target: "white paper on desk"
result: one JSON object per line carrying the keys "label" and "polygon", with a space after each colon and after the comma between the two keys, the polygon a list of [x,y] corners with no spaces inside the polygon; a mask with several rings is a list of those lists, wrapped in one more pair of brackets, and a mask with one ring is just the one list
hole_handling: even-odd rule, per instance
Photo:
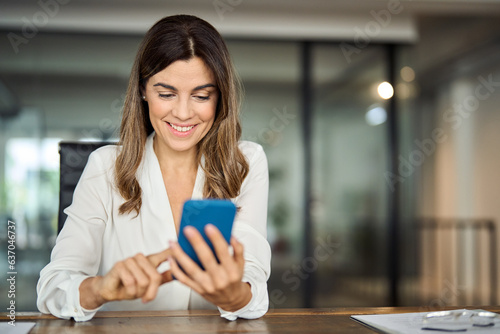
{"label": "white paper on desk", "polygon": [[16,321],[14,326],[10,325],[6,322],[0,322],[0,333],[5,334],[27,334],[34,327],[36,323],[34,322],[20,322]]}
{"label": "white paper on desk", "polygon": [[[389,334],[421,334],[444,333],[443,331],[423,330],[421,329],[424,325],[422,321],[425,314],[430,312],[419,312],[417,313],[387,314],[369,315],[354,315],[350,317],[371,327]],[[500,333],[500,319],[494,319],[495,325],[491,327],[476,327],[468,326],[466,333],[483,334]],[[453,310],[454,311],[465,311],[465,309]]]}

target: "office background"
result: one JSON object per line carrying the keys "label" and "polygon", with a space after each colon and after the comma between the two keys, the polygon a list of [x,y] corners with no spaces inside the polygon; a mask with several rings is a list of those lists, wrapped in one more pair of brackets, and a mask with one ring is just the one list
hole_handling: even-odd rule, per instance
{"label": "office background", "polygon": [[497,285],[500,274],[498,250],[500,211],[500,30],[500,2],[491,0],[336,1],[190,0],[185,1],[79,0],[0,1],[0,241],[1,267],[0,307],[7,307],[7,221],[16,223],[16,311],[36,310],[36,284],[40,270],[48,261],[56,235],[59,189],[59,140],[103,141],[116,139],[126,85],[138,44],[146,30],[161,17],[181,13],[195,14],[211,22],[225,37],[246,90],[242,112],[243,138],[262,143],[269,159],[270,181],[268,236],[273,250],[272,275],[269,284],[271,307],[323,307],[346,306],[498,304],[500,297]]}

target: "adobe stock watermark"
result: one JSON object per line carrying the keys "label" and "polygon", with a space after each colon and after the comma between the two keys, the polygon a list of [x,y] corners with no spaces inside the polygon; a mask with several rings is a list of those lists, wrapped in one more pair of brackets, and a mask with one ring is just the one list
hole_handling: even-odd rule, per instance
{"label": "adobe stock watermark", "polygon": [[[82,131],[83,137],[90,138],[105,138],[109,137],[113,134],[116,134],[119,129],[120,123],[112,120],[112,119],[105,117],[100,120],[98,128],[88,129]],[[124,92],[121,96],[115,99],[111,103],[110,108],[112,115],[119,114],[123,111],[126,95]]]}
{"label": "adobe stock watermark", "polygon": [[[325,239],[318,237],[317,240],[317,245],[314,250],[312,257],[306,257],[298,264],[293,265],[282,274],[281,280],[288,289],[293,292],[300,288],[302,281],[306,279],[314,272],[318,269],[320,263],[329,259],[341,245],[339,242],[335,242],[329,234]],[[285,303],[287,299],[284,290],[277,288],[269,292],[270,309],[274,308]]]}
{"label": "adobe stock watermark", "polygon": [[461,286],[457,284],[454,284],[447,279],[444,279],[444,287],[441,291],[437,297],[430,301],[428,306],[432,308],[441,308],[456,303],[456,299],[465,291],[465,286]]}
{"label": "adobe stock watermark", "polygon": [[[407,158],[400,154],[398,158],[399,164],[397,174],[389,171],[384,172],[384,178],[391,192],[395,190],[395,185],[399,182],[403,183],[409,177],[414,174],[418,167],[420,167],[429,157],[435,153],[438,144],[444,143],[449,137],[442,128],[438,127],[433,130],[430,137],[420,141],[417,138],[414,142],[416,148],[411,151]],[[478,83],[473,94],[466,96],[460,103],[456,103],[442,115],[444,123],[450,123],[453,130],[457,130],[463,123],[467,119],[475,112],[479,109],[481,101],[487,100],[496,90],[500,86],[500,82],[494,80],[493,75],[491,74],[486,78],[478,76]]]}
{"label": "adobe stock watermark", "polygon": [[[82,138],[100,141],[106,140],[111,134],[116,133],[119,127],[119,123],[115,122],[109,118],[105,117],[99,121],[98,128],[84,129],[81,132]],[[71,167],[76,167],[81,166],[82,162],[91,152],[93,148],[87,145],[87,142],[81,142],[76,147],[74,151],[67,151],[66,164]],[[120,113],[123,109],[125,98],[125,92],[121,96],[113,100],[110,105],[110,109],[113,114]]]}
{"label": "adobe stock watermark", "polygon": [[7,296],[9,300],[8,307],[6,308],[7,312],[7,316],[10,320],[7,324],[15,327],[16,315],[16,282],[17,278],[16,259],[16,226],[15,222],[8,220],[7,227],[7,269],[7,280],[8,289]]}
{"label": "adobe stock watermark", "polygon": [[228,12],[233,12],[235,8],[243,3],[243,0],[214,0],[212,3],[215,10],[220,20],[224,20],[224,15]]}
{"label": "adobe stock watermark", "polygon": [[47,25],[50,19],[56,16],[59,12],[60,6],[68,4],[71,0],[39,0],[37,3],[40,10],[34,13],[31,19],[24,16],[21,19],[23,23],[21,30],[21,35],[13,32],[8,33],[7,37],[15,53],[19,53],[19,49],[21,45],[26,44],[38,34],[40,28],[42,28]]}
{"label": "adobe stock watermark", "polygon": [[377,37],[381,33],[382,29],[388,27],[391,23],[393,15],[400,14],[404,8],[400,0],[388,0],[386,9],[382,9],[378,11],[372,10],[371,9],[370,14],[373,18],[373,20],[368,21],[363,28],[356,26],[354,29],[354,44],[342,42],[339,46],[349,65],[352,61],[351,57],[355,54],[358,54],[372,42],[373,38]]}
{"label": "adobe stock watermark", "polygon": [[283,106],[282,111],[277,108],[273,108],[272,113],[274,115],[270,120],[267,127],[263,127],[256,136],[252,135],[244,137],[247,140],[252,141],[273,146],[277,144],[282,133],[291,123],[296,117],[296,115],[288,112],[287,110],[287,106]]}

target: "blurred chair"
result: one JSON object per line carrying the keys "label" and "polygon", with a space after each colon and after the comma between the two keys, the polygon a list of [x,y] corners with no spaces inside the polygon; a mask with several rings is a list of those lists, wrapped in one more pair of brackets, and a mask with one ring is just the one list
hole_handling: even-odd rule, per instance
{"label": "blurred chair", "polygon": [[421,302],[428,306],[461,305],[497,305],[498,282],[497,277],[497,244],[496,225],[494,221],[485,219],[423,219],[417,223],[419,232],[420,282]]}
{"label": "blurred chair", "polygon": [[98,148],[106,145],[115,144],[111,142],[70,142],[62,141],[59,143],[60,165],[60,195],[59,204],[58,227],[58,234],[61,230],[67,217],[67,215],[62,211],[72,203],[73,193],[83,171],[87,163],[90,153]]}

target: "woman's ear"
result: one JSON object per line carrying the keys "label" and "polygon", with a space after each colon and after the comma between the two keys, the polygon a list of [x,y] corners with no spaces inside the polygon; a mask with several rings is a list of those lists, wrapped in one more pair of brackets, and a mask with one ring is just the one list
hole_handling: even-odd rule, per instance
{"label": "woman's ear", "polygon": [[146,86],[145,88],[146,84],[142,81],[144,80],[140,80],[139,85],[139,90],[141,98],[144,101],[146,101]]}

